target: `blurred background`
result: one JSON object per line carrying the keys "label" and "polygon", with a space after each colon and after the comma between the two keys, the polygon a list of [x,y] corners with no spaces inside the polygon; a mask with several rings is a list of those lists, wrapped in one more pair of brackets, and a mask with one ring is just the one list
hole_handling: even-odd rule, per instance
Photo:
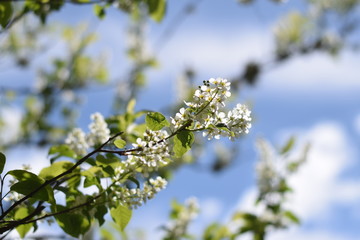
{"label": "blurred background", "polygon": [[[34,172],[49,164],[47,153],[50,144],[62,142],[68,131],[75,126],[85,129],[90,122],[89,115],[99,111],[106,117],[122,113],[131,99],[136,98],[136,110],[145,109],[164,112],[171,117],[201,82],[215,76],[232,80],[232,106],[239,102],[247,104],[252,110],[253,122],[251,131],[239,141],[204,142],[203,147],[194,149],[182,166],[173,171],[168,187],[154,199],[135,211],[127,231],[134,234],[134,239],[161,239],[163,233],[159,227],[167,223],[171,200],[176,199],[181,202],[192,196],[197,196],[201,211],[188,231],[198,235],[211,222],[226,222],[235,210],[253,211],[257,192],[255,164],[260,157],[255,145],[258,138],[265,138],[276,148],[284,145],[291,135],[296,138],[295,152],[299,153],[307,142],[311,146],[305,163],[289,180],[293,190],[286,204],[301,220],[301,224],[284,230],[271,232],[267,239],[315,239],[336,240],[360,239],[360,163],[359,159],[360,129],[360,69],[359,40],[360,2],[355,0],[250,1],[220,0],[173,1],[169,0],[163,17],[154,16],[150,18],[142,11],[129,14],[124,6],[113,5],[102,8],[101,0],[97,7],[67,2],[57,11],[47,12],[45,25],[41,24],[41,14],[27,14],[0,33],[0,147],[7,156],[7,170],[19,168],[24,164],[30,164]],[[60,232],[58,227],[44,225],[36,234]],[[238,239],[251,239],[250,235]]]}

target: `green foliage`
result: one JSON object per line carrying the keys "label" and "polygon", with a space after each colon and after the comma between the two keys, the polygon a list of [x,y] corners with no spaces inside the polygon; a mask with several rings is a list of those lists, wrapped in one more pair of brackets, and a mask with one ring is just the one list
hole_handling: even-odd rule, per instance
{"label": "green foliage", "polygon": [[51,147],[50,146],[49,153],[48,153],[50,156],[53,155],[51,159],[51,161],[53,161],[61,157],[64,157],[75,158],[76,156],[75,152],[71,149],[70,148],[68,145],[63,144],[61,145],[55,145]]}
{"label": "green foliage", "polygon": [[170,124],[162,114],[158,112],[151,112],[146,115],[146,119],[145,119],[147,127],[152,130],[154,131],[161,130],[162,128],[166,126],[170,126]]}
{"label": "green foliage", "polygon": [[51,165],[51,166],[44,168],[40,171],[39,176],[40,177],[46,180],[48,180],[57,176],[68,170],[75,165],[74,164],[74,163],[67,161],[60,161],[52,164]]}
{"label": "green foliage", "polygon": [[174,145],[173,150],[175,154],[175,156],[180,158],[181,157],[188,151],[189,151],[194,141],[194,135],[191,131],[183,130],[184,131],[180,131],[174,138]]}
{"label": "green foliage", "polygon": [[105,12],[106,7],[104,6],[98,5],[94,5],[94,12],[96,16],[97,16],[101,19],[105,18],[106,14],[106,10]]}
{"label": "green foliage", "polygon": [[126,145],[126,141],[122,139],[119,139],[119,138],[115,140],[114,143],[115,146],[120,149],[124,148]]}
{"label": "green foliage", "polygon": [[286,217],[291,221],[296,224],[300,224],[301,223],[300,220],[293,212],[289,211],[285,211],[284,214],[285,218]]}
{"label": "green foliage", "polygon": [[132,211],[127,207],[122,205],[118,205],[116,208],[112,208],[110,211],[110,213],[112,217],[115,222],[120,228],[123,231],[129,222],[132,216]]}
{"label": "green foliage", "polygon": [[[13,170],[8,172],[8,175],[10,175],[14,177],[14,178],[19,181],[17,182],[10,187],[11,191],[14,191],[24,195],[28,195],[28,194],[32,193],[40,187],[45,181],[44,179],[30,172],[23,170]],[[33,195],[32,198],[43,201],[47,201],[53,204],[55,203],[54,193],[51,187],[47,185],[46,187],[42,188]]]}
{"label": "green foliage", "polygon": [[13,7],[11,2],[9,1],[7,2],[0,2],[0,24],[4,29],[7,26],[13,14]]}
{"label": "green foliage", "polygon": [[283,147],[280,152],[280,154],[285,154],[289,152],[293,147],[295,143],[295,137],[291,137],[288,141]]}
{"label": "green foliage", "polygon": [[205,229],[202,238],[204,240],[214,240],[231,239],[230,236],[231,235],[227,227],[217,223],[212,223]]}
{"label": "green foliage", "polygon": [[158,22],[162,21],[163,17],[164,18],[166,11],[167,1],[165,0],[146,0],[147,6],[148,4],[149,13],[152,18],[153,19]]}
{"label": "green foliage", "polygon": [[0,153],[0,175],[2,173],[6,162],[6,157],[1,151]]}
{"label": "green foliage", "polygon": [[[21,207],[16,210],[14,217],[15,220],[20,220],[27,217],[30,213],[30,209],[26,207]],[[34,224],[22,224],[24,225],[19,225],[16,229],[19,234],[21,238],[24,238],[28,232],[29,232],[33,225]]]}
{"label": "green foliage", "polygon": [[[77,238],[81,235],[84,235],[89,229],[91,225],[91,223],[87,216],[87,214],[81,214],[74,212],[70,213],[66,213],[60,214],[55,216],[56,221],[58,224],[63,230],[65,232],[71,236]],[[60,205],[56,205],[57,212],[58,211],[66,211],[68,208],[64,206]]]}

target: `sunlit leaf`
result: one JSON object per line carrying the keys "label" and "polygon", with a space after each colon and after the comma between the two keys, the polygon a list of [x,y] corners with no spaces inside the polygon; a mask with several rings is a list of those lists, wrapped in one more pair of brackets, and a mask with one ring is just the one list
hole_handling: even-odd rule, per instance
{"label": "sunlit leaf", "polygon": [[152,130],[155,131],[159,130],[166,126],[167,126],[171,125],[169,123],[166,119],[161,113],[157,112],[151,112],[146,115],[146,119],[145,119],[147,127]]}
{"label": "sunlit leaf", "polygon": [[[26,207],[21,207],[16,210],[14,217],[15,220],[19,220],[23,219],[28,216],[29,216],[30,212],[28,208]],[[16,227],[16,229],[19,234],[21,238],[24,238],[31,228],[32,226],[32,224],[23,224]]]}
{"label": "sunlit leaf", "polygon": [[126,146],[126,141],[122,139],[119,138],[115,140],[114,143],[114,144],[117,148],[122,149]]}
{"label": "sunlit leaf", "polygon": [[173,150],[175,154],[176,157],[180,157],[184,155],[191,147],[194,141],[194,135],[192,132],[188,131],[180,131],[174,138],[174,145]]}
{"label": "sunlit leaf", "polygon": [[112,208],[110,212],[112,217],[114,221],[120,228],[123,231],[129,222],[131,218],[132,214],[132,211],[127,207],[119,204],[116,208]]}

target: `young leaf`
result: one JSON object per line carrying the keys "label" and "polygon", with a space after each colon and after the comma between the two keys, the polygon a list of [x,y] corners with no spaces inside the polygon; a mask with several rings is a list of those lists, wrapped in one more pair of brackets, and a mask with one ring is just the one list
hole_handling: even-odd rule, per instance
{"label": "young leaf", "polygon": [[154,131],[156,131],[161,129],[165,126],[169,126],[170,125],[168,121],[166,120],[165,115],[164,117],[161,113],[155,112],[151,112],[147,114],[146,117],[145,121],[148,128]]}
{"label": "young leaf", "polygon": [[2,173],[6,162],[6,157],[1,151],[0,153],[0,175]]}
{"label": "young leaf", "polygon": [[112,208],[110,212],[112,217],[114,221],[120,228],[123,231],[129,222],[131,218],[132,214],[132,211],[127,207],[122,205],[118,205],[116,208]]}
{"label": "young leaf", "polygon": [[132,98],[129,102],[127,106],[127,110],[126,108],[127,113],[133,114],[134,113],[134,109],[136,104],[136,99],[134,98]]}
{"label": "young leaf", "polygon": [[192,132],[188,131],[180,131],[174,138],[174,145],[173,150],[175,154],[176,157],[180,157],[184,155],[191,147],[191,146],[194,141],[194,135]]}
{"label": "young leaf", "polygon": [[283,147],[280,152],[282,154],[284,154],[290,151],[292,148],[295,142],[295,137],[291,137],[288,141]]}
{"label": "young leaf", "polygon": [[[20,220],[28,216],[29,216],[30,213],[28,208],[26,207],[21,207],[16,210],[14,218],[16,220]],[[19,234],[21,238],[24,238],[27,233],[28,233],[32,226],[32,224],[23,224],[16,227],[16,229]]]}
{"label": "young leaf", "polygon": [[124,148],[126,145],[126,141],[122,139],[119,138],[115,140],[114,143],[115,146],[120,149]]}
{"label": "young leaf", "polygon": [[285,211],[284,214],[285,218],[286,217],[293,222],[297,224],[300,224],[300,220],[293,212],[289,211]]}

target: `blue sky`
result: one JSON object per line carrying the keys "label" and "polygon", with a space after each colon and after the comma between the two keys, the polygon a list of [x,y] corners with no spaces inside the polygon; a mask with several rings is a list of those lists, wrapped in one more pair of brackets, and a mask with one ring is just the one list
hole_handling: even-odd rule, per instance
{"label": "blue sky", "polygon": [[[192,196],[198,196],[202,212],[192,229],[195,233],[212,221],[225,221],[233,209],[251,209],[255,191],[254,166],[257,157],[254,144],[257,137],[264,137],[277,146],[282,144],[289,135],[296,135],[301,143],[309,141],[313,144],[307,163],[291,181],[294,185],[295,192],[288,206],[302,217],[303,225],[272,234],[269,239],[322,239],[326,240],[357,239],[360,234],[360,204],[360,157],[358,148],[360,141],[360,73],[359,69],[360,58],[357,53],[346,51],[335,58],[320,54],[294,58],[285,64],[264,74],[256,88],[245,87],[241,92],[241,101],[250,101],[253,106],[252,110],[256,120],[249,136],[239,142],[241,154],[236,165],[222,174],[215,175],[186,166],[178,172],[167,188],[154,199],[135,212],[129,229],[146,228],[151,240],[159,236],[158,226],[166,222],[170,202],[174,197],[181,201]],[[254,6],[242,7],[232,0],[222,1],[208,0],[201,3],[195,13],[187,18],[164,46],[159,54],[160,68],[149,72],[149,82],[139,98],[138,108],[161,110],[164,102],[173,101],[176,89],[175,81],[185,67],[191,65],[197,70],[197,81],[217,76],[231,78],[240,72],[242,64],[252,59],[258,60],[269,57],[272,50],[272,25],[278,17],[290,10],[298,9],[303,10],[305,5],[295,1],[277,5],[269,1],[260,1]],[[93,29],[97,30],[101,37],[96,46],[95,53],[100,48],[111,53],[109,66],[114,77],[123,76],[128,66],[123,53],[127,18],[111,10],[106,19],[99,23],[90,10],[79,12],[78,7],[70,6],[53,15],[50,21],[65,21],[71,25],[83,20],[89,20]],[[109,99],[109,93],[100,91],[89,94],[86,108],[81,114],[79,125],[85,129],[89,121],[89,115],[96,110],[108,115],[110,108],[105,107]],[[152,47],[184,2],[170,1],[168,14],[164,22],[159,25],[152,23],[148,24],[149,51],[153,51]],[[47,164],[46,151],[35,149],[20,149],[29,152],[29,158],[39,162],[38,166]],[[19,150],[7,157],[14,160],[8,167],[14,167],[20,163],[21,154]],[[19,80],[25,82],[24,73],[7,72],[6,77],[16,76]],[[52,50],[49,55],[61,52],[61,46]],[[45,59],[40,59],[36,64],[41,64]],[[201,161],[207,161],[206,155]],[[158,97],[160,91],[162,96]]]}

